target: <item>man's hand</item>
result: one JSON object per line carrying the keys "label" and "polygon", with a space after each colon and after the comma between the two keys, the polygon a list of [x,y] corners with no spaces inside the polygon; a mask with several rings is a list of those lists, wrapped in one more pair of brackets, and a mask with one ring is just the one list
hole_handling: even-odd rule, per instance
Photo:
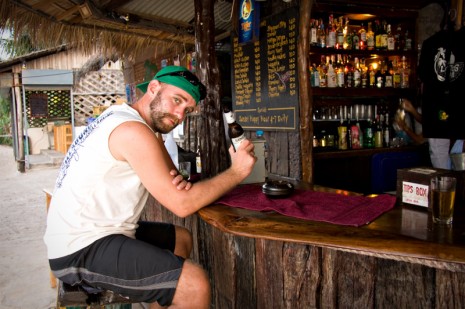
{"label": "man's hand", "polygon": [[235,153],[233,146],[231,146],[229,150],[232,162],[231,169],[236,173],[242,178],[244,179],[250,174],[257,159],[254,152],[254,144],[250,140],[246,139],[247,140],[242,141]]}
{"label": "man's hand", "polygon": [[173,169],[170,171],[170,175],[174,176],[173,177],[172,183],[175,185],[178,190],[188,190],[192,187],[192,183],[185,180],[184,180],[183,176],[179,174],[177,170]]}
{"label": "man's hand", "polygon": [[416,112],[416,110],[414,106],[412,104],[410,100],[403,98],[402,101],[403,99],[402,104],[402,106],[407,112],[412,113],[412,114]]}

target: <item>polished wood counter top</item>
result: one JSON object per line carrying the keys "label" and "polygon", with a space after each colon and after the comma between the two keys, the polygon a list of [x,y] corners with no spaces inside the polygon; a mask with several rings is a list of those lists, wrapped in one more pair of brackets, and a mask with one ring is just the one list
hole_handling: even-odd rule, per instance
{"label": "polished wood counter top", "polygon": [[[293,242],[330,248],[384,258],[424,264],[430,266],[465,271],[465,230],[463,210],[464,204],[456,205],[453,228],[444,227],[432,224],[430,214],[425,209],[408,206],[396,205],[395,208],[379,217],[370,224],[360,227],[341,226],[322,222],[310,221],[289,217],[273,212],[259,212],[220,205],[212,205],[204,208],[198,212],[199,216],[208,223],[225,232],[244,237],[268,239],[287,242]],[[355,195],[356,193],[300,184],[299,187],[313,190]]]}

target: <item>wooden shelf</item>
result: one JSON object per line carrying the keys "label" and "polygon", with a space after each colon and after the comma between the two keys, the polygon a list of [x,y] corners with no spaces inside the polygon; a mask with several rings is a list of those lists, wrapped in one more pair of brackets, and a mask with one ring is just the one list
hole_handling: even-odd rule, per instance
{"label": "wooden shelf", "polygon": [[394,152],[417,151],[421,150],[423,146],[403,146],[401,147],[394,147],[368,148],[347,150],[343,150],[331,149],[326,150],[323,148],[319,148],[317,151],[314,147],[314,159],[327,159],[340,158],[357,157],[370,156],[377,153]]}
{"label": "wooden shelf", "polygon": [[351,98],[369,98],[390,97],[411,96],[416,90],[409,88],[345,88],[340,87],[332,88],[327,88],[313,87],[311,90],[313,96],[317,96],[328,99],[333,98],[338,98],[342,97]]}
{"label": "wooden shelf", "polygon": [[417,56],[416,51],[412,50],[406,50],[408,51],[400,50],[395,50],[391,51],[385,50],[367,50],[345,49],[327,48],[323,48],[315,46],[311,46],[309,52],[311,56],[316,55],[328,55],[335,54],[350,55],[357,56],[361,58],[368,58],[385,57],[404,56],[413,58]]}

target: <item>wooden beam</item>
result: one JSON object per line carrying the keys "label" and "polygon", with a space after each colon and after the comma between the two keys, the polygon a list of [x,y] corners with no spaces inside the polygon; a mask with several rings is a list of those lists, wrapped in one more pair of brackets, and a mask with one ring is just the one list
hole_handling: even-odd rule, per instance
{"label": "wooden beam", "polygon": [[78,5],[75,6],[61,13],[56,16],[55,17],[57,21],[61,21],[66,19],[70,16],[76,13],[77,12],[79,12],[80,6]]}
{"label": "wooden beam", "polygon": [[30,6],[34,9],[39,9],[46,6],[49,6],[55,1],[51,0],[40,0]]}
{"label": "wooden beam", "polygon": [[112,11],[114,10],[118,10],[118,8],[131,2],[133,1],[121,0],[112,0],[110,1],[102,7],[102,10]]}

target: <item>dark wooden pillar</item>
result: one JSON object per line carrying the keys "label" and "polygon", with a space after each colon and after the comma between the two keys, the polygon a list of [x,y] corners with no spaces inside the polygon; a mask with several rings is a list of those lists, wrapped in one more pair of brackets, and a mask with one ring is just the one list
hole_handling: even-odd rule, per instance
{"label": "dark wooden pillar", "polygon": [[300,106],[300,128],[302,175],[302,180],[313,184],[313,160],[312,151],[313,147],[312,143],[313,137],[313,125],[312,120],[313,106],[309,75],[309,48],[310,50],[309,34],[311,10],[313,4],[313,0],[301,0],[300,4],[299,21],[298,55],[299,98]]}
{"label": "dark wooden pillar", "polygon": [[215,50],[215,45],[214,0],[195,0],[195,49],[197,53],[197,65],[196,70],[200,79],[207,86],[207,96],[200,108],[200,115],[197,135],[200,137],[200,148],[202,155],[202,175],[204,178],[214,176],[229,167],[229,155],[226,147],[226,143],[222,112],[220,107],[221,95],[221,85],[218,65]]}

